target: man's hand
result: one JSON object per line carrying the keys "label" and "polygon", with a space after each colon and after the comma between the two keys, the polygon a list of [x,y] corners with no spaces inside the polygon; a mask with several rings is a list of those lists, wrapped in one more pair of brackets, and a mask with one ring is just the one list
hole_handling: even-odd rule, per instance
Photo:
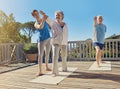
{"label": "man's hand", "polygon": [[94,27],[96,27],[97,21],[97,16],[95,16],[94,19]]}
{"label": "man's hand", "polygon": [[97,21],[97,16],[95,16],[94,19],[94,21]]}

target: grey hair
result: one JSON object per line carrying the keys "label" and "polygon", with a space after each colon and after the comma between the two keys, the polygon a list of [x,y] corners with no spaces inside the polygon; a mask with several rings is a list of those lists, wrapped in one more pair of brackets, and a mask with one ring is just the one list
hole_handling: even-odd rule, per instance
{"label": "grey hair", "polygon": [[57,13],[61,13],[64,19],[64,15],[63,11],[59,10],[58,10],[56,11],[55,12],[55,17]]}

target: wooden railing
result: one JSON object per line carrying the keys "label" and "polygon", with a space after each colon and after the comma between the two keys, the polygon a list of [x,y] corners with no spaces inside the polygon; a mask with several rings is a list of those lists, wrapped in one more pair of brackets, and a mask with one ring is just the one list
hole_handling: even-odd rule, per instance
{"label": "wooden railing", "polygon": [[7,43],[8,44],[1,43],[0,46],[0,64],[7,64],[13,62],[17,62],[21,60],[23,60],[24,55],[23,48],[23,44]]}
{"label": "wooden railing", "polygon": [[[91,60],[95,60],[95,49],[91,40],[88,40],[84,41],[69,41],[68,44],[68,62],[69,60],[72,61],[70,60],[74,61],[87,60],[87,61]],[[5,44],[1,43],[0,46],[0,64],[6,64],[8,63],[22,61],[24,58],[25,60],[25,54],[24,56],[23,48],[24,44],[7,43]],[[112,39],[108,40],[105,40],[105,43],[102,57],[104,61],[105,60],[120,60],[120,39]]]}
{"label": "wooden railing", "polygon": [[[93,45],[92,40],[87,40],[85,41],[69,41],[68,44],[68,60],[74,60],[72,61],[79,60],[95,60],[95,49]],[[105,40],[105,43],[102,57],[104,61],[105,60],[120,60],[120,39],[108,39],[110,40]]]}

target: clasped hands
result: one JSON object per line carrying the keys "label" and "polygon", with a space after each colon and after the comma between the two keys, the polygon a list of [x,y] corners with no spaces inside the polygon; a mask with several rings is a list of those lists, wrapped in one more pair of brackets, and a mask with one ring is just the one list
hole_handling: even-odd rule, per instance
{"label": "clasped hands", "polygon": [[40,10],[40,14],[43,15],[44,20],[45,20],[49,17],[43,12],[45,11]]}

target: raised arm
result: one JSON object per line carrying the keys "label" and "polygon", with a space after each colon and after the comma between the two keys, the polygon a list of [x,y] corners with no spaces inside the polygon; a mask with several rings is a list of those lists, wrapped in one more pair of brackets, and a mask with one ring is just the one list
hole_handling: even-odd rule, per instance
{"label": "raised arm", "polygon": [[54,22],[52,19],[50,19],[41,9],[40,14],[43,15],[44,19],[46,19],[46,21],[50,26],[51,28],[53,26]]}
{"label": "raised arm", "polygon": [[93,40],[96,40],[96,30],[97,20],[97,16],[95,16],[94,19],[94,34],[93,32],[94,37]]}
{"label": "raised arm", "polygon": [[94,26],[96,29],[97,20],[97,16],[95,16],[94,19]]}
{"label": "raised arm", "polygon": [[40,24],[36,23],[34,25],[35,28],[38,29],[42,29],[44,26],[45,21],[44,16],[41,20]]}

